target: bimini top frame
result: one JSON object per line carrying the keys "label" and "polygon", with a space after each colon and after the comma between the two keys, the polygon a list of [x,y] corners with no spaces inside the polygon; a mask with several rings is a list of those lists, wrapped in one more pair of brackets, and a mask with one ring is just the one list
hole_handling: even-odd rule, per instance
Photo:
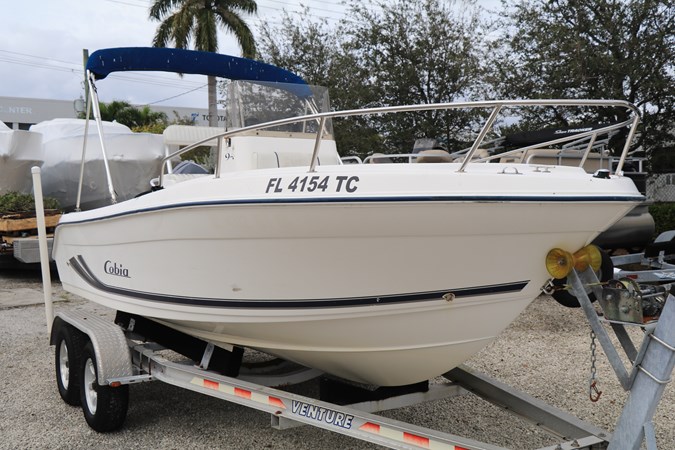
{"label": "bimini top frame", "polygon": [[113,72],[128,71],[154,71],[195,74],[227,78],[233,80],[247,80],[261,84],[277,86],[291,92],[301,99],[310,99],[312,95],[311,89],[301,77],[289,71],[267,64],[253,60],[209,52],[167,48],[123,47],[97,50],[89,58],[86,65],[86,77],[89,88],[87,98],[85,132],[83,146],[76,210],[80,210],[81,193],[82,189],[89,117],[93,106],[104,162],[108,187],[112,203],[116,203],[116,194],[112,183],[101,123],[101,117],[95,80],[103,79]]}

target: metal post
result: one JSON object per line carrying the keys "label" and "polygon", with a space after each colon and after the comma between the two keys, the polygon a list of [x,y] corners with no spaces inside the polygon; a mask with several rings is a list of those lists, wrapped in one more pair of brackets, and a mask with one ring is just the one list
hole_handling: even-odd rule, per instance
{"label": "metal post", "polygon": [[647,334],[644,339],[650,339],[644,358],[638,367],[639,369],[628,398],[614,432],[608,450],[638,450],[645,436],[645,429],[649,429],[654,412],[663,394],[666,385],[670,380],[675,362],[675,296],[669,295],[653,334]]}
{"label": "metal post", "polygon": [[457,172],[464,172],[466,167],[469,163],[473,157],[484,138],[488,132],[492,127],[502,107],[501,105],[496,105],[493,110],[478,136],[474,142],[472,147],[466,155],[464,160],[461,166]]}
{"label": "metal post", "polygon": [[220,178],[222,169],[222,159],[223,147],[222,149],[223,143],[224,138],[218,138],[217,147],[217,153],[216,164],[214,168],[214,174],[215,178]]}
{"label": "metal post", "polygon": [[54,318],[49,260],[49,255],[46,237],[46,229],[40,171],[40,167],[32,167],[31,171],[33,179],[34,188],[35,208],[37,220],[40,259],[42,275],[44,299],[48,334],[51,334],[52,323]]}
{"label": "metal post", "polygon": [[637,130],[637,126],[639,122],[640,118],[637,113],[633,119],[631,128],[625,142],[624,148],[621,155],[620,159],[615,171],[616,174],[620,175],[622,171],[628,151],[628,150]]}
{"label": "metal post", "polygon": [[89,98],[89,87],[87,77],[86,68],[88,61],[89,57],[89,53],[88,49],[83,49],[83,66],[85,70],[84,71],[84,82],[85,98]]}
{"label": "metal post", "polygon": [[113,204],[117,202],[116,194],[112,182],[109,164],[105,147],[105,142],[98,96],[94,81],[94,75],[87,71],[90,93],[92,97],[92,102],[94,117],[96,120],[103,159],[104,166],[106,174],[106,178],[108,185],[108,190],[111,197],[111,201]]}
{"label": "metal post", "polygon": [[597,137],[597,134],[592,134],[591,138],[580,162],[579,167],[583,168],[589,154],[590,153],[595,142]]}
{"label": "metal post", "polygon": [[[607,332],[601,324],[595,309],[591,303],[585,291],[583,282],[576,270],[573,270],[568,276],[568,280],[571,285],[572,293],[578,300],[584,312],[593,331],[596,335],[620,383],[625,390],[630,390],[630,377],[617,350],[614,346]],[[598,287],[599,281],[590,267],[582,274],[589,283]],[[595,296],[600,299],[601,291],[597,291]]]}
{"label": "metal post", "polygon": [[87,89],[86,106],[85,126],[83,140],[83,144],[81,160],[79,181],[78,186],[77,196],[75,210],[79,212],[81,209],[81,197],[83,185],[84,170],[86,153],[87,140],[88,134],[89,122],[91,111],[92,104],[91,97],[89,94],[89,89]]}
{"label": "metal post", "polygon": [[466,366],[462,365],[444,374],[443,377],[453,381],[466,390],[495,405],[526,420],[540,428],[560,438],[569,439],[576,439],[589,438],[595,444],[606,442],[607,434],[604,430],[587,423],[544,402],[525,393],[518,391],[511,387]]}
{"label": "metal post", "polygon": [[319,130],[318,130],[309,170],[309,172],[314,172],[317,164],[319,151],[320,149],[321,140],[324,130],[326,119],[325,117],[321,117],[319,125]]}

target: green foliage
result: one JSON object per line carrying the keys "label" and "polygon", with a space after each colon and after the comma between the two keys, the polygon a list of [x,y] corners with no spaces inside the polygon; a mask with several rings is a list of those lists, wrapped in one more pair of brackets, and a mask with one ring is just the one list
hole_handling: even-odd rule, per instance
{"label": "green foliage", "polygon": [[651,149],[648,161],[649,165],[648,169],[650,173],[675,173],[675,147],[672,143],[668,148],[659,148]]}
{"label": "green foliage", "polygon": [[180,159],[187,161],[192,161],[205,167],[209,167],[210,163],[210,153],[211,147],[201,146],[181,154]]}
{"label": "green foliage", "polygon": [[[192,45],[196,50],[211,52],[218,52],[218,28],[222,27],[236,38],[245,57],[253,58],[256,54],[256,44],[252,33],[241,14],[255,14],[258,6],[254,0],[213,0],[205,1],[183,0],[154,0],[151,6],[149,15],[151,19],[161,22],[156,31],[153,41],[153,47],[165,47],[172,43],[178,48],[185,49]],[[216,77],[208,75],[208,98],[209,120],[210,126],[217,126],[217,114]]]}
{"label": "green foliage", "polygon": [[[502,15],[504,20],[500,25],[503,46],[493,54],[493,73],[491,82],[500,96],[508,98],[568,98],[615,99],[626,100],[636,105],[642,112],[642,131],[636,144],[648,151],[663,146],[664,142],[673,141],[673,122],[675,118],[675,98],[672,87],[675,83],[675,11],[670,0],[633,0],[629,1],[597,0],[507,0]],[[547,118],[531,114],[530,121],[555,119],[560,126],[568,126],[574,122],[613,122],[626,120],[625,112],[611,108],[594,109],[595,115],[581,109],[568,116],[554,110]]]}
{"label": "green foliage", "polygon": [[[263,60],[295,72],[312,84],[329,86],[335,110],[394,105],[436,103],[471,99],[479,94],[484,68],[483,48],[485,28],[476,8],[470,3],[459,3],[436,0],[425,0],[420,2],[371,0],[366,2],[350,0],[348,17],[335,26],[313,19],[307,10],[299,16],[284,15],[281,26],[263,24],[258,46]],[[402,114],[340,119],[335,128],[338,145],[342,154],[363,156],[375,152],[398,153],[411,151],[415,139],[424,137],[439,138],[452,148],[462,144],[457,139],[468,128],[475,128],[475,117],[444,112]]]}
{"label": "green foliage", "polygon": [[656,236],[665,231],[675,230],[675,203],[654,203],[649,207],[649,211],[655,222],[655,232]]}
{"label": "green foliage", "polygon": [[141,132],[157,134],[162,134],[167,127],[173,124],[194,126],[194,121],[190,118],[186,116],[181,117],[175,110],[173,110],[174,118],[169,124],[165,113],[160,113],[159,120],[154,121],[150,121],[141,125],[131,127],[132,131],[137,132]]}
{"label": "green foliage", "polygon": [[[347,38],[345,47],[356,61],[360,76],[360,83],[368,87],[370,100],[382,105],[443,103],[471,99],[477,93],[483,71],[480,45],[483,39],[483,26],[476,8],[472,10],[469,3],[460,4],[465,8],[462,12],[459,3],[430,0],[415,2],[397,0],[388,2],[374,2],[375,8],[367,3],[351,2],[353,21],[345,23]],[[385,115],[377,119],[386,141],[396,152],[410,151],[416,138],[439,138],[455,151],[461,147],[456,138],[465,128],[473,126],[474,117],[463,113],[458,115],[448,111],[429,111],[403,115]]]}
{"label": "green foliage", "polygon": [[[558,98],[619,99],[633,103],[641,110],[641,128],[636,145],[648,153],[673,147],[675,136],[675,90],[675,11],[670,0],[504,0],[499,22],[487,23],[473,1],[348,0],[349,15],[337,24],[314,19],[308,11],[296,16],[284,15],[280,26],[263,23],[258,46],[263,60],[298,73],[312,84],[321,84],[330,88],[335,110],[377,106],[446,102],[491,98],[521,99]],[[450,149],[461,147],[467,134],[476,132],[476,117],[464,118],[447,113],[409,114],[405,119],[383,116],[370,119],[344,119],[335,129],[339,147],[343,154],[364,153],[359,147],[371,148],[365,153],[409,150],[412,139],[423,137],[441,138]],[[530,129],[541,125],[566,127],[596,122],[604,123],[626,120],[626,111],[613,108],[533,111],[521,119]],[[651,166],[675,166],[675,154],[661,153]]]}
{"label": "green foliage", "polygon": [[116,121],[134,130],[143,129],[159,129],[163,130],[167,125],[167,117],[165,113],[152,111],[147,105],[141,108],[135,107],[125,101],[116,100],[111,103],[100,103],[101,119],[107,121]]}
{"label": "green foliage", "polygon": [[[27,194],[20,194],[16,192],[9,192],[3,195],[0,195],[0,214],[5,214],[29,212],[35,210],[35,205],[34,196]],[[48,210],[51,209],[60,210],[60,204],[56,199],[45,197],[43,200],[44,208]]]}
{"label": "green foliage", "polygon": [[216,52],[218,48],[217,32],[219,26],[232,33],[237,40],[245,57],[254,57],[256,53],[255,42],[253,35],[241,14],[255,14],[258,6],[254,0],[212,0],[204,2],[196,2],[192,0],[154,0],[150,9],[149,18],[161,22],[155,34],[153,41],[153,47],[166,47],[169,43],[173,42],[177,48],[188,48],[192,42],[195,49],[203,51]]}
{"label": "green foliage", "polygon": [[166,123],[158,122],[156,123],[133,127],[130,129],[134,132],[143,133],[162,134],[168,125]]}

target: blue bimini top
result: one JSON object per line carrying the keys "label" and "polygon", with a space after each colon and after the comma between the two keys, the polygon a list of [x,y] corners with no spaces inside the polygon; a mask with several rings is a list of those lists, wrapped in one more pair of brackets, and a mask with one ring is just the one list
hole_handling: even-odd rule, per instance
{"label": "blue bimini top", "polygon": [[285,90],[291,90],[300,97],[306,98],[312,95],[308,85],[302,78],[291,72],[272,65],[244,58],[209,52],[180,49],[147,47],[122,47],[97,50],[88,59],[86,69],[92,73],[96,79],[103,79],[113,72],[128,71],[156,71],[205,75],[238,80],[247,80],[267,84],[281,83],[298,85],[297,87],[285,86]]}

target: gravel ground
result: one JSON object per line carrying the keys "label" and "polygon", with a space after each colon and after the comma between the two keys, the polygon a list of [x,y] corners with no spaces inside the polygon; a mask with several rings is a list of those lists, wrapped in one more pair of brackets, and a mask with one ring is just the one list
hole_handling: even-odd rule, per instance
{"label": "gravel ground", "polygon": [[[270,428],[267,414],[160,383],[148,383],[130,386],[130,407],[124,428],[119,432],[104,434],[95,433],[86,425],[80,409],[66,405],[59,397],[54,380],[54,348],[48,345],[44,311],[41,304],[39,272],[0,271],[0,449],[47,448],[81,449],[97,447],[115,449],[152,448],[216,448],[259,449],[374,448],[374,445],[312,427],[304,427],[281,431]],[[589,401],[587,384],[590,367],[589,328],[580,310],[563,308],[546,296],[540,296],[494,343],[471,359],[467,365],[555,406],[603,429],[612,430],[626,398],[602,352],[598,356],[598,375],[602,398],[596,404]],[[538,448],[555,444],[555,438],[472,395],[467,395],[386,412],[385,416],[446,432],[514,449]],[[669,385],[654,417],[658,445],[660,449],[675,449],[675,393]],[[109,316],[111,312],[64,292],[56,281],[53,285],[55,299],[59,300],[55,308],[81,308]],[[300,385],[293,390],[302,394],[312,390],[311,385]]]}

